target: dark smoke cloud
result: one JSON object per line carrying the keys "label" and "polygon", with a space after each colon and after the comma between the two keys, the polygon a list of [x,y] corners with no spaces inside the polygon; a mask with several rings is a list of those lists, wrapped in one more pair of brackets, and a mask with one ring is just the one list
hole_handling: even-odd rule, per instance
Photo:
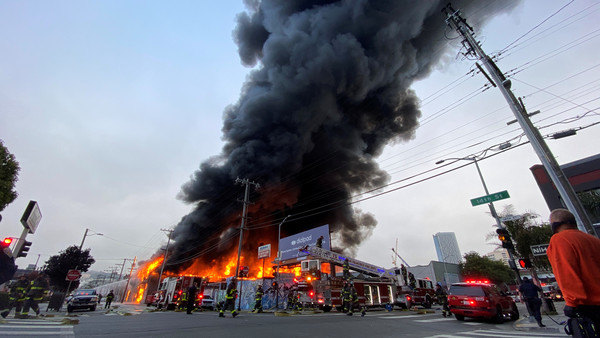
{"label": "dark smoke cloud", "polygon": [[[196,205],[195,210],[183,218],[174,231],[174,253],[172,261],[218,245],[226,249],[237,245],[237,240],[224,241],[232,226],[239,226],[241,207],[230,194],[236,177],[257,181],[264,187],[253,195],[250,220],[268,216],[274,221],[288,214],[298,214],[337,200],[346,206],[305,218],[285,226],[289,233],[329,223],[345,253],[352,254],[378,223],[373,216],[359,211],[346,204],[353,194],[388,183],[389,175],[374,162],[386,145],[412,139],[421,114],[418,99],[409,87],[414,80],[426,77],[450,47],[444,33],[456,36],[446,25],[440,9],[447,4],[441,1],[359,0],[336,1],[280,0],[247,1],[248,12],[240,14],[234,36],[243,64],[257,67],[248,77],[238,102],[225,110],[223,136],[226,143],[221,154],[201,164],[200,168],[182,188],[179,198]],[[488,16],[514,7],[516,1],[455,1],[452,5],[466,13],[470,24],[478,29]]]}

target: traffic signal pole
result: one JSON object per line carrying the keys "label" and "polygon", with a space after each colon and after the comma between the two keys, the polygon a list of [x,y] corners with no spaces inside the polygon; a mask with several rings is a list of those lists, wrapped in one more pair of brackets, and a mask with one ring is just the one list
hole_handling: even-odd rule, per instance
{"label": "traffic signal pole", "polygon": [[449,26],[457,31],[464,39],[463,44],[467,49],[467,53],[475,56],[483,63],[493,81],[493,85],[498,87],[508,103],[516,118],[554,184],[567,207],[576,217],[578,227],[581,231],[598,236],[595,231],[582,205],[573,188],[568,180],[539,132],[530,119],[523,104],[515,96],[510,89],[511,87],[511,81],[507,79],[490,57],[485,54],[485,53],[473,36],[473,28],[467,24],[465,19],[461,17],[460,12],[455,10],[449,5],[443,10],[447,16],[446,22]]}

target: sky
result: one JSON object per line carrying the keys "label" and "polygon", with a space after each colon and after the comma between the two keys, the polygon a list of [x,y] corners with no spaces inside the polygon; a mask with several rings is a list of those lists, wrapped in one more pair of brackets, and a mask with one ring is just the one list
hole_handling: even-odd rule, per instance
{"label": "sky", "polygon": [[[168,241],[164,229],[170,229],[193,208],[176,197],[182,187],[202,162],[222,152],[223,111],[237,101],[251,67],[242,66],[232,35],[238,14],[246,9],[242,1],[181,1],[169,4],[158,1],[95,1],[15,2],[0,0],[0,64],[0,138],[22,166],[16,188],[20,196],[1,213],[0,237],[18,237],[23,229],[19,221],[30,199],[38,202],[43,216],[36,233],[26,238],[33,243],[27,257],[17,259],[17,265],[41,264],[71,245],[80,245],[88,228],[84,245],[96,260],[91,270],[108,271],[134,258],[146,260]],[[484,254],[497,248],[498,240],[490,237],[496,223],[485,205],[473,207],[469,200],[486,194],[473,164],[445,174],[440,172],[471,161],[462,161],[446,166],[434,164],[441,159],[497,154],[478,162],[490,193],[505,190],[512,196],[495,204],[499,212],[511,204],[516,212],[538,212],[538,222],[547,221],[549,211],[529,169],[540,161],[528,143],[499,153],[498,145],[510,140],[514,146],[525,141],[517,124],[505,125],[515,118],[497,88],[481,89],[488,81],[480,74],[468,74],[476,61],[461,54],[461,41],[450,28],[446,33],[451,50],[430,76],[411,85],[421,99],[422,118],[413,140],[389,145],[377,161],[391,176],[392,184],[353,206],[374,216],[378,224],[360,247],[356,258],[390,268],[393,246],[410,265],[427,264],[436,258],[432,235],[438,232],[455,232],[461,251]],[[596,0],[544,1],[527,0],[508,14],[499,15],[482,27],[474,27],[485,52],[497,58],[500,69],[511,74],[512,89],[530,111],[541,110],[532,120],[544,136],[570,128],[586,127],[600,121],[597,110],[600,69],[598,61],[600,6]],[[598,126],[590,126],[567,138],[546,140],[560,165],[598,154]],[[441,175],[422,182],[416,181],[437,174]]]}

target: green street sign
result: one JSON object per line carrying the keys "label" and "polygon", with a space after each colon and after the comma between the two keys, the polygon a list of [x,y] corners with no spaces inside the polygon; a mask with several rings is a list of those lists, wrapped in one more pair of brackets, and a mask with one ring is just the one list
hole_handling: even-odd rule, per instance
{"label": "green street sign", "polygon": [[484,196],[473,199],[470,200],[473,207],[474,206],[490,203],[499,200],[506,199],[510,197],[508,192],[506,191],[507,190],[503,191]]}

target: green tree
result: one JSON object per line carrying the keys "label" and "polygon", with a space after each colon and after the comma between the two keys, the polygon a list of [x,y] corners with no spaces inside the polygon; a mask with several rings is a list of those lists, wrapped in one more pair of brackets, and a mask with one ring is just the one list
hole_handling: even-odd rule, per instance
{"label": "green tree", "polygon": [[460,263],[459,267],[462,276],[466,279],[487,279],[496,284],[509,283],[514,281],[515,277],[514,273],[507,265],[500,261],[493,260],[487,257],[483,257],[475,252],[471,252],[464,255],[465,263]]}
{"label": "green tree", "polygon": [[600,222],[600,189],[591,190],[577,193],[578,196],[592,223],[596,223]]}
{"label": "green tree", "polygon": [[16,183],[18,179],[18,174],[20,170],[19,164],[16,160],[14,155],[9,152],[1,139],[0,142],[0,211],[4,210],[8,204],[12,203],[17,198],[18,194],[14,189]]}
{"label": "green tree", "polygon": [[[57,255],[50,257],[45,263],[43,270],[49,277],[50,283],[54,290],[66,292],[70,282],[65,280],[68,270],[73,269],[77,269],[86,273],[95,260],[90,254],[90,249],[80,250],[78,246],[73,245],[62,251]],[[78,287],[79,281],[71,283],[71,290],[72,290]]]}
{"label": "green tree", "polygon": [[[548,223],[536,224],[534,220],[540,216],[532,212],[521,213],[522,217],[516,220],[503,222],[510,234],[515,246],[515,252],[516,258],[530,258],[532,253],[530,247],[534,245],[548,244],[552,235],[551,227]],[[533,256],[533,265],[540,270],[550,270],[551,266],[546,256]],[[503,211],[503,216],[514,214],[514,208],[508,205]]]}

